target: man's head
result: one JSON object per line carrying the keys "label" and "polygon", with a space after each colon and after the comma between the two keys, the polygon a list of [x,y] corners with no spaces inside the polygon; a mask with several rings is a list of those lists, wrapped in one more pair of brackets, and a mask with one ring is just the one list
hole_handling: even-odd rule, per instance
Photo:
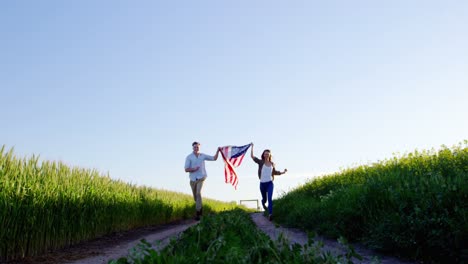
{"label": "man's head", "polygon": [[198,153],[200,148],[200,143],[196,141],[192,143],[193,151],[194,153]]}

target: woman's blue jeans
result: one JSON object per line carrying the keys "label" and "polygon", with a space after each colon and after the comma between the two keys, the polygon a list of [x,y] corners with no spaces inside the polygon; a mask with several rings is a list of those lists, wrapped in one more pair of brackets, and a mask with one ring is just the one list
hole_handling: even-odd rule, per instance
{"label": "woman's blue jeans", "polygon": [[261,182],[260,185],[260,190],[262,197],[262,204],[264,204],[268,198],[268,210],[270,215],[272,214],[273,208],[272,196],[273,194],[274,185],[272,181],[268,181],[270,182]]}

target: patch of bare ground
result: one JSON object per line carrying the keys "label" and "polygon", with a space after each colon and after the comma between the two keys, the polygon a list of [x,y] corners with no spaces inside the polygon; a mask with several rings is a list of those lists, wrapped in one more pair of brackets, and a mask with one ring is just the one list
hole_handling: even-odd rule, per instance
{"label": "patch of bare ground", "polygon": [[[308,241],[308,237],[306,233],[298,229],[281,227],[268,220],[261,212],[250,214],[257,227],[270,237],[271,239],[276,241],[279,237],[281,235],[287,239],[292,243],[297,243],[304,246]],[[352,259],[353,263],[364,263],[366,264],[371,263],[394,264],[405,264],[416,263],[398,259],[394,257],[381,255],[358,244],[352,244],[356,252],[364,258],[361,261],[355,258]],[[342,255],[346,253],[346,248],[335,240],[328,239],[320,236],[318,236],[313,239],[317,242],[321,241],[324,246],[322,249],[323,253],[328,251],[335,255]],[[378,259],[378,262],[374,261]]]}
{"label": "patch of bare ground", "polygon": [[112,259],[117,259],[128,254],[129,250],[135,246],[143,239],[157,246],[157,248],[162,248],[168,244],[171,238],[184,231],[191,226],[198,222],[194,220],[185,220],[163,225],[145,227],[123,232],[119,232],[89,241],[80,243],[66,248],[48,253],[40,256],[13,261],[8,262],[8,264],[17,264],[21,263],[28,264],[52,264],[59,263],[82,264],[96,264],[107,263]]}

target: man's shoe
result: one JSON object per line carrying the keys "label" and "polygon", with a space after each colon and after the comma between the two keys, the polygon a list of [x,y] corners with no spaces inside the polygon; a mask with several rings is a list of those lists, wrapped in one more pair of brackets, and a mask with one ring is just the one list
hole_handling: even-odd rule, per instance
{"label": "man's shoe", "polygon": [[201,212],[202,211],[196,211],[196,215],[194,219],[198,221],[200,220]]}
{"label": "man's shoe", "polygon": [[271,213],[269,216],[269,220],[272,221],[273,217]]}

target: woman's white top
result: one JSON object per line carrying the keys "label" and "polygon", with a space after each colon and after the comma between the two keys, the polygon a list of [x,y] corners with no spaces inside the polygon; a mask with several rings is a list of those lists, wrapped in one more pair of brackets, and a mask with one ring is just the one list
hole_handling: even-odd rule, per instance
{"label": "woman's white top", "polygon": [[262,167],[260,182],[267,182],[272,181],[272,176],[273,166],[267,166],[265,163]]}

